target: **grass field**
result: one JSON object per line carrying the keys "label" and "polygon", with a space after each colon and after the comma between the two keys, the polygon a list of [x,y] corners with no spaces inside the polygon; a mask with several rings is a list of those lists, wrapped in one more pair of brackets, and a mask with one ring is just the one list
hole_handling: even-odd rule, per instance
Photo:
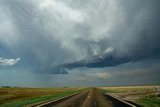
{"label": "grass field", "polygon": [[[84,88],[0,88],[0,107],[21,107],[36,103],[50,100],[54,100],[65,96],[68,95],[78,92]],[[143,107],[160,107],[160,86],[126,86],[122,87],[122,86],[120,87],[99,87],[100,90],[113,96],[124,100],[127,101],[135,103],[142,106]]]}
{"label": "grass field", "polygon": [[143,107],[160,107],[160,86],[122,86],[118,87],[116,86],[114,87],[100,87],[100,91],[102,91],[111,95],[118,98],[131,102],[135,103]]}
{"label": "grass field", "polygon": [[150,96],[146,96],[137,100],[136,99],[136,103],[142,106],[143,107],[160,107],[160,96],[158,95],[148,95]]}
{"label": "grass field", "polygon": [[137,91],[143,92],[141,91],[145,92],[143,91],[147,92],[145,91],[151,91],[160,90],[160,86],[156,85],[158,86],[154,85],[156,86],[120,86],[106,87],[99,87],[102,89],[113,92],[118,92],[116,93],[121,92],[139,92]]}
{"label": "grass field", "polygon": [[80,91],[80,88],[0,88],[0,106],[3,107],[20,107],[35,103],[43,101],[51,100],[59,98],[67,95],[72,94],[76,92]]}

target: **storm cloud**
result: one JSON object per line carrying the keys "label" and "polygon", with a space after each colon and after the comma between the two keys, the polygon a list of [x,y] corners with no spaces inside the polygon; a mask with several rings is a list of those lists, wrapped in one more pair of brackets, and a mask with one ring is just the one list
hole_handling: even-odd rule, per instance
{"label": "storm cloud", "polygon": [[[160,1],[158,0],[99,0],[82,0],[78,1],[70,0],[24,0],[26,1],[18,0],[0,0],[0,57],[7,59],[19,58],[21,59],[18,66],[29,69],[30,72],[46,74],[44,73],[59,74],[68,74],[69,71],[79,68],[96,68],[115,67],[126,63],[142,61],[146,59],[154,59],[152,60],[160,59],[160,7],[159,9]],[[102,74],[96,73],[99,77]],[[2,63],[3,59],[0,59]]]}

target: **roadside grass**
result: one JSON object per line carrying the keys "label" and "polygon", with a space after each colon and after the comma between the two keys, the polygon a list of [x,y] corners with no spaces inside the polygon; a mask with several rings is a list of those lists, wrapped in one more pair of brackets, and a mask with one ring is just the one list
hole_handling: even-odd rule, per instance
{"label": "roadside grass", "polygon": [[117,90],[105,89],[99,89],[99,91],[106,93],[118,93],[125,92],[127,91]]}
{"label": "roadside grass", "polygon": [[36,89],[28,88],[20,88],[14,89],[10,88],[12,89],[0,89],[0,94],[1,92],[2,96],[0,96],[0,107],[21,107],[35,103],[41,102],[44,101],[53,100],[63,97],[67,95],[74,94],[72,93],[78,92],[81,90],[79,89],[71,89],[73,88],[69,89],[70,88],[64,89],[60,89],[62,88],[56,89],[38,89],[34,88]]}
{"label": "roadside grass", "polygon": [[156,89],[160,89],[160,86],[155,86],[157,85],[153,86],[119,86],[105,87],[100,87],[100,89],[104,90],[108,90],[105,92],[107,92],[110,93],[108,92],[113,93],[117,93],[132,92],[145,92],[154,91]]}
{"label": "roadside grass", "polygon": [[101,87],[100,86],[99,91],[106,93],[108,93],[121,99],[124,100],[128,101],[143,107],[160,107],[160,86],[156,85],[158,86],[123,86],[117,87],[119,86],[115,87]]}
{"label": "roadside grass", "polygon": [[136,103],[143,107],[160,107],[160,96],[158,95],[151,95],[149,96],[148,96],[141,98],[136,101]]}

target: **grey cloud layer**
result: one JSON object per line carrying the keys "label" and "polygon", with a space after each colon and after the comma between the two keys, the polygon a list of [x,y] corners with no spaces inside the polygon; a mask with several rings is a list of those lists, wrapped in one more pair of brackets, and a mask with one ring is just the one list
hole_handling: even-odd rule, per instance
{"label": "grey cloud layer", "polygon": [[0,43],[7,45],[10,50],[16,55],[14,56],[22,57],[26,64],[30,65],[35,71],[57,73],[67,73],[65,68],[88,67],[98,67],[115,66],[127,62],[140,60],[146,58],[159,58],[160,52],[160,35],[160,20],[160,10],[159,6],[160,4],[159,0],[140,0],[142,1],[136,0],[132,1],[128,0],[85,0],[79,1],[67,0],[47,0],[43,1],[39,0],[28,0],[24,1],[18,0],[0,0]]}

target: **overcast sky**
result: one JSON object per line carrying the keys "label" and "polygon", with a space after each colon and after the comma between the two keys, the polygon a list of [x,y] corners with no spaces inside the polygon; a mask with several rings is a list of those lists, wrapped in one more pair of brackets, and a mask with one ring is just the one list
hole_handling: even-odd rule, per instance
{"label": "overcast sky", "polygon": [[160,0],[77,0],[79,1],[71,0],[0,0],[0,85],[22,86],[35,87],[52,87],[75,86],[93,86],[128,85],[142,85],[159,84],[160,82],[159,76],[160,76]]}

